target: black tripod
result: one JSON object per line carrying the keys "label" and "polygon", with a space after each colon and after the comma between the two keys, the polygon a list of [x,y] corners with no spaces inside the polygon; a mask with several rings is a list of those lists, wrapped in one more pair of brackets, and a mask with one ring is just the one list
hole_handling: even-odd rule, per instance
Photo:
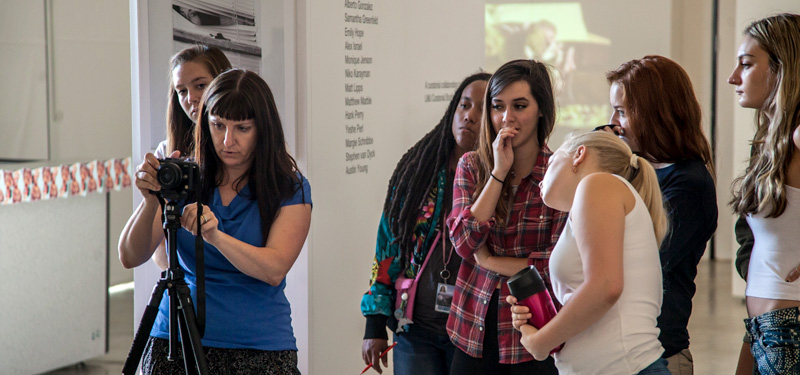
{"label": "black tripod", "polygon": [[[189,287],[184,278],[184,273],[179,264],[177,256],[177,244],[176,231],[181,227],[180,220],[181,213],[174,201],[164,204],[164,226],[168,246],[169,268],[161,273],[161,277],[155,286],[142,318],[123,368],[122,373],[126,375],[134,375],[139,365],[145,346],[158,313],[160,304],[165,290],[169,290],[169,350],[168,361],[176,361],[178,344],[177,334],[180,334],[184,365],[187,375],[194,374],[209,374],[201,342],[201,334],[198,327]],[[198,222],[202,212],[202,207],[198,212]],[[198,261],[198,269],[202,263]],[[198,230],[198,239],[201,237]]]}

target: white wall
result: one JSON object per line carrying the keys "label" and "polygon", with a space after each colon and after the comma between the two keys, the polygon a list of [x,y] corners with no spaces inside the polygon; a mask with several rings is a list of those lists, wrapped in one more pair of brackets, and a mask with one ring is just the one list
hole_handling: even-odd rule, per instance
{"label": "white wall", "polygon": [[[53,98],[50,122],[51,160],[77,161],[106,160],[106,159],[130,156],[130,95],[129,42],[128,13],[126,4],[115,1],[91,0],[60,0],[52,2],[53,12]],[[130,190],[110,193],[110,218],[108,231],[109,259],[117,260],[117,243],[123,225],[131,213]],[[132,280],[132,272],[123,268],[116,260],[109,263],[109,285]]]}
{"label": "white wall", "polygon": [[[425,103],[425,94],[453,93],[454,88],[443,90],[426,90],[425,82],[458,81],[478,70],[483,60],[483,2],[479,0],[455,0],[431,2],[420,0],[400,2],[374,0],[374,11],[346,9],[342,1],[309,0],[298,2],[298,143],[308,145],[302,149],[308,161],[307,173],[311,182],[314,207],[311,232],[308,239],[309,337],[309,355],[308,374],[336,374],[355,373],[364,367],[360,353],[365,321],[359,310],[361,295],[367,290],[375,248],[377,226],[389,177],[401,154],[440,120],[447,102]],[[343,22],[345,13],[352,15],[378,16],[379,25]],[[347,162],[345,154],[369,150],[375,150],[374,158]],[[373,64],[357,65],[345,63],[345,55],[373,57]],[[374,144],[348,148],[345,140],[372,136]],[[369,79],[346,78],[345,71],[352,69],[370,71]],[[372,104],[347,106],[344,98],[371,97]],[[351,93],[346,91],[346,84],[362,84],[365,92]],[[363,111],[364,119],[345,119],[346,111]],[[348,174],[345,168],[367,165],[367,172]],[[346,125],[363,125],[363,132],[346,133]],[[360,51],[346,49],[346,43],[363,43]],[[364,37],[347,33],[349,29],[364,30]]]}
{"label": "white wall", "polygon": [[[130,84],[128,12],[124,3],[99,0],[42,0],[50,10],[52,23],[48,25],[52,38],[49,47],[49,120],[47,107],[31,109],[36,112],[38,121],[45,121],[42,128],[49,129],[49,153],[46,140],[42,146],[44,158],[49,154],[50,161],[42,161],[41,166],[125,157],[130,156]],[[116,247],[119,233],[130,212],[130,195],[123,192],[110,192],[110,219],[108,231],[99,230],[97,235],[105,237],[108,233],[109,257],[117,260]],[[121,267],[118,262],[110,262],[109,279],[111,284],[132,280],[132,272]],[[23,12],[24,1],[11,1],[3,5],[7,16],[13,18]],[[0,70],[14,72],[13,67],[2,65]],[[45,14],[41,12],[41,24],[45,25]],[[5,40],[14,43],[24,41]],[[11,101],[3,97],[4,102]]]}

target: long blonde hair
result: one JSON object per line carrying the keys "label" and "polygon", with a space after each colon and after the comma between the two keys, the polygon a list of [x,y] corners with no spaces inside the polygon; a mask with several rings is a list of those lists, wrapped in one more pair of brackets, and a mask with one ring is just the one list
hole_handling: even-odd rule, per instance
{"label": "long blonde hair", "polygon": [[628,145],[616,136],[606,132],[599,131],[580,134],[572,134],[567,137],[561,147],[571,153],[576,151],[581,145],[594,150],[598,153],[598,166],[604,171],[621,176],[630,182],[639,194],[647,207],[651,217],[655,234],[659,245],[668,231],[668,221],[663,204],[662,197],[655,170],[651,164],[642,158],[632,158],[633,153]]}
{"label": "long blonde hair", "polygon": [[733,198],[730,203],[736,213],[743,214],[760,212],[768,210],[767,217],[778,217],[786,210],[786,194],[784,185],[786,181],[788,168],[794,152],[792,134],[800,122],[800,56],[800,15],[785,13],[753,22],[744,30],[744,35],[753,38],[769,56],[769,67],[773,78],[763,84],[773,84],[771,91],[763,106],[756,111],[757,129],[752,142],[753,149],[746,172],[733,182]]}

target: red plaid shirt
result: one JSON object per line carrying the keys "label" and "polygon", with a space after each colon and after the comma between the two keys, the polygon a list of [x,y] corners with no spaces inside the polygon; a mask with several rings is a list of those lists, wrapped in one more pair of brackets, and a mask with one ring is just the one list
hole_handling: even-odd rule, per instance
{"label": "red plaid shirt", "polygon": [[487,243],[492,254],[499,256],[527,257],[543,277],[552,296],[548,263],[551,252],[564,226],[568,214],[546,207],[541,198],[538,184],[543,178],[551,152],[546,146],[541,149],[531,174],[523,178],[514,197],[510,217],[505,228],[496,226],[494,217],[482,223],[473,217],[470,210],[476,185],[475,171],[478,160],[474,152],[466,153],[459,162],[454,183],[452,212],[447,220],[451,238],[457,253],[464,258],[458,275],[447,327],[447,331],[456,347],[473,357],[482,358],[485,318],[490,298],[500,283],[497,327],[500,364],[513,364],[534,360],[520,343],[520,333],[513,328],[510,307],[504,300],[509,294],[506,277],[475,265],[473,255],[481,244]]}

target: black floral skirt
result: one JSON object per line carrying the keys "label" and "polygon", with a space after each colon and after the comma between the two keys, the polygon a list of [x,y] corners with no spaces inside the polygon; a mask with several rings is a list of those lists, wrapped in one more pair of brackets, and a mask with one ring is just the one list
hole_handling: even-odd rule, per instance
{"label": "black floral skirt", "polygon": [[[251,349],[231,349],[203,347],[209,373],[213,375],[218,374],[244,375],[257,374],[282,375],[301,375],[297,365],[298,359],[296,351],[267,351]],[[141,362],[142,374],[147,375],[172,375],[185,374],[182,352],[179,344],[178,348],[178,361],[168,361],[169,341],[165,339],[150,337]]]}

